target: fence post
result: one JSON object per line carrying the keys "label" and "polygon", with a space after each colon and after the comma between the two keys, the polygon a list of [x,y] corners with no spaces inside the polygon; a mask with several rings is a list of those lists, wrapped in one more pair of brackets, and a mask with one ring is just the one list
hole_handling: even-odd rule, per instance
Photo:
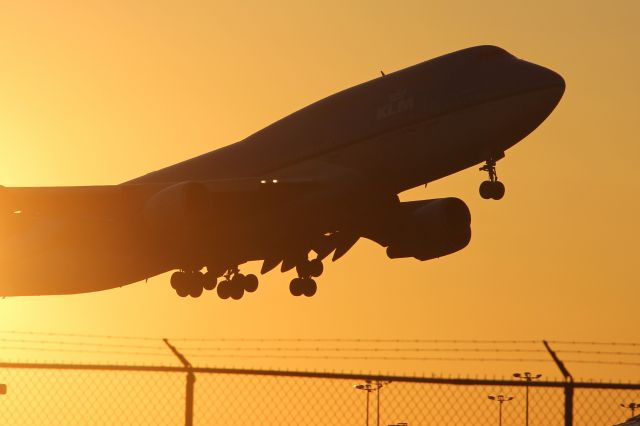
{"label": "fence post", "polygon": [[573,398],[574,390],[573,381],[568,381],[564,388],[565,400],[565,426],[573,426]]}
{"label": "fence post", "polygon": [[180,361],[187,370],[186,381],[185,410],[185,426],[193,426],[193,417],[194,395],[194,387],[196,379],[193,372],[193,368],[189,361],[165,338],[163,341]]}
{"label": "fence post", "polygon": [[563,375],[566,383],[564,387],[565,401],[565,411],[564,415],[565,419],[564,426],[573,426],[573,401],[574,389],[573,378],[563,363],[551,348],[547,341],[543,340],[543,343],[554,361]]}

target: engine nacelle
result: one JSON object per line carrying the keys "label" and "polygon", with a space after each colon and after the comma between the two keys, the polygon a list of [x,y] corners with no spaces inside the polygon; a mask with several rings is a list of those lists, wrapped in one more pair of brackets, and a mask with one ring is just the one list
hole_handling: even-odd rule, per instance
{"label": "engine nacelle", "polygon": [[387,250],[387,255],[392,258],[414,257],[422,261],[447,255],[462,249],[468,245],[471,237],[471,231],[470,227],[471,219],[470,211],[464,202],[457,198],[444,198],[431,200],[403,203],[402,206],[407,212],[401,224],[393,231]]}
{"label": "engine nacelle", "polygon": [[212,212],[212,202],[209,192],[205,186],[199,183],[191,182],[182,182],[163,189],[152,196],[145,204],[143,214],[148,225],[155,234],[174,243],[192,242],[201,235]]}

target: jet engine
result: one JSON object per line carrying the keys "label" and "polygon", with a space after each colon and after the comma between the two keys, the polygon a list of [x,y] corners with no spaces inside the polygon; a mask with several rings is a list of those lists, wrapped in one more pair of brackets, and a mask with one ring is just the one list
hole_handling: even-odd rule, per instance
{"label": "jet engine", "polygon": [[199,183],[189,182],[182,182],[165,188],[156,193],[146,202],[143,212],[144,217],[152,232],[158,236],[168,239],[176,243],[193,240],[201,235],[212,212],[212,200],[209,192],[205,186]]}
{"label": "jet engine", "polygon": [[471,219],[469,209],[463,201],[457,198],[444,198],[431,200],[401,203],[402,213],[400,222],[396,228],[390,233],[387,250],[388,258],[396,258],[413,257],[423,261],[451,254],[467,246],[471,237],[470,223]]}

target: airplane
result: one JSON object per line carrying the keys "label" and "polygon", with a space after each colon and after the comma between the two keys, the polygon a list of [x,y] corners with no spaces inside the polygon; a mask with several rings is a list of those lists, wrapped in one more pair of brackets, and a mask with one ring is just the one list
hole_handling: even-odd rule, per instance
{"label": "airplane", "polygon": [[478,165],[488,175],[479,188],[481,198],[499,200],[505,195],[505,186],[497,177],[496,162],[505,156],[505,151],[526,137],[548,117],[562,98],[566,84],[558,73],[516,57],[499,47],[485,45],[456,51],[374,79],[329,96],[287,116],[239,142],[116,185],[67,187],[0,188],[0,296],[74,294],[117,288],[171,271],[170,285],[180,297],[200,297],[205,290],[215,290],[220,298],[237,300],[259,288],[257,275],[240,273],[240,265],[250,261],[262,261],[261,275],[279,266],[282,272],[295,269],[297,275],[288,285],[291,295],[311,297],[318,291],[315,279],[323,273],[323,261],[331,254],[334,261],[346,254],[360,238],[368,238],[384,247],[389,258],[414,258],[423,261],[448,255],[467,247],[471,237],[471,214],[465,202],[453,197],[401,203],[399,193]]}

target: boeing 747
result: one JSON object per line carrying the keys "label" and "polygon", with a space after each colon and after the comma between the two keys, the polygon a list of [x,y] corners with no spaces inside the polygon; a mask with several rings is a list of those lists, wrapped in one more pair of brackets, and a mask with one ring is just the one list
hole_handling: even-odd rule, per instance
{"label": "boeing 747", "polygon": [[322,274],[324,258],[340,259],[361,238],[369,238],[384,247],[389,258],[414,258],[423,261],[448,255],[466,247],[471,237],[471,215],[464,201],[454,197],[401,203],[397,194],[479,164],[487,176],[479,190],[482,198],[500,200],[506,191],[496,172],[496,162],[544,121],[560,101],[566,87],[563,78],[551,70],[515,57],[497,46],[479,46],[451,53],[377,78],[322,99],[278,121],[239,142],[114,186],[0,188],[0,296],[69,294],[98,291],[131,284],[172,270],[171,285],[180,297],[199,297],[206,290],[215,290],[221,299],[238,299],[258,289],[257,275],[241,273],[240,266],[249,261],[262,261],[262,275],[279,266],[282,273],[294,269],[297,274],[288,287],[294,296],[313,296],[317,290],[316,278]]}

